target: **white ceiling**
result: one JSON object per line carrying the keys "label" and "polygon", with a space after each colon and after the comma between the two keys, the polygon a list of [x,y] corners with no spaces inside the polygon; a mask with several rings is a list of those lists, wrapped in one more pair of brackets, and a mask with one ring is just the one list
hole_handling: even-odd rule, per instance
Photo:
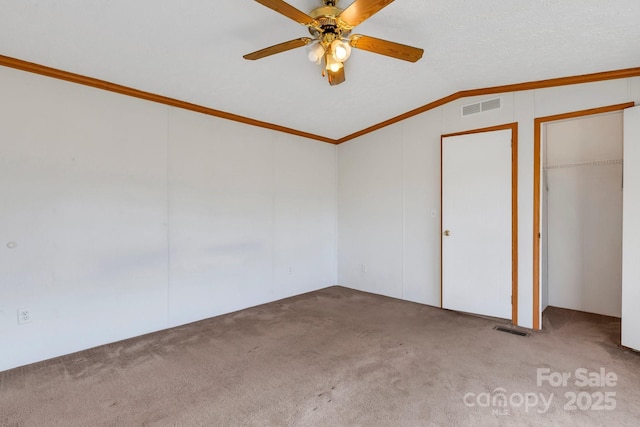
{"label": "white ceiling", "polygon": [[[304,48],[293,50],[256,61],[245,61],[241,55],[278,43],[309,35],[306,28],[251,0],[0,0],[0,54],[41,64],[302,131],[338,139],[458,91],[640,66],[640,0],[397,0],[358,27],[354,32],[424,48],[424,57],[414,64],[355,49],[345,67],[347,82],[332,88],[320,74],[320,67],[307,61]],[[321,4],[321,0],[289,0],[290,4],[307,13]],[[337,5],[346,8],[352,0],[344,0]]]}

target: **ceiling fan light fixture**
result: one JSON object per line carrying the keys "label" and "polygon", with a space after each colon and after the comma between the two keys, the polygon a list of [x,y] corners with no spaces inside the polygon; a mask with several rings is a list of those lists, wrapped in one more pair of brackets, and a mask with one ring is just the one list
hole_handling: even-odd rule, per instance
{"label": "ceiling fan light fixture", "polygon": [[316,42],[312,44],[307,47],[307,52],[309,61],[316,63],[320,63],[320,62],[325,54],[325,50],[321,44]]}
{"label": "ceiling fan light fixture", "polygon": [[329,71],[333,72],[337,72],[343,67],[343,63],[335,59],[334,55],[331,53],[327,53],[325,57],[326,65],[326,70]]}
{"label": "ceiling fan light fixture", "polygon": [[344,62],[350,57],[351,51],[351,46],[346,42],[336,39],[331,44],[331,48],[333,55],[336,60],[340,62]]}

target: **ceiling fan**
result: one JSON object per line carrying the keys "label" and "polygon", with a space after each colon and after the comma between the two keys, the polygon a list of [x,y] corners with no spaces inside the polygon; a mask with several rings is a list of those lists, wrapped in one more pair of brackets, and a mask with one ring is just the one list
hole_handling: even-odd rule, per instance
{"label": "ceiling fan", "polygon": [[322,76],[327,75],[330,85],[337,85],[345,81],[344,62],[350,57],[351,47],[411,62],[416,62],[424,55],[422,49],[358,34],[350,35],[351,31],[358,25],[394,1],[395,0],[356,0],[344,10],[336,6],[337,0],[323,0],[323,5],[306,14],[282,0],[255,0],[259,3],[307,27],[312,37],[303,37],[265,48],[243,56],[246,60],[255,60],[300,47],[307,46],[309,60],[323,65]]}

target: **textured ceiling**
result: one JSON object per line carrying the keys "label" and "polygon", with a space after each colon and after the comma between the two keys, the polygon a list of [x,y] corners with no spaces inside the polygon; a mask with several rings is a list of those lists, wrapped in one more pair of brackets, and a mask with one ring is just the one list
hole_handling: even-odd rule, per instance
{"label": "textured ceiling", "polygon": [[[306,28],[251,0],[194,0],[184,1],[152,0],[0,0],[0,54],[76,73],[294,129],[336,139],[358,131],[458,91],[640,66],[640,0],[397,0],[354,30],[354,32],[424,48],[424,57],[414,64],[355,49],[346,65],[346,83],[332,87],[320,76],[320,67],[308,61],[303,48],[255,61],[245,61],[241,55],[278,43],[309,35]],[[289,0],[290,4],[307,13],[321,4],[321,0]],[[346,8],[352,0],[344,0],[337,5]]]}

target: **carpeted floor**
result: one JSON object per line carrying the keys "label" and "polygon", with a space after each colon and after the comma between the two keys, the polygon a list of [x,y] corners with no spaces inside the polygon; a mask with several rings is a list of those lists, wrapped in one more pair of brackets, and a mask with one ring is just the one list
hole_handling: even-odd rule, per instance
{"label": "carpeted floor", "polygon": [[[545,330],[523,337],[492,329],[501,321],[461,314],[338,287],[333,287],[207,320],[0,373],[0,426],[204,425],[348,426],[557,425],[591,425],[636,426],[640,423],[640,355],[619,347],[620,320],[559,309],[545,311]],[[565,373],[570,374],[565,384],[553,383]],[[585,376],[593,382],[582,385]]]}

